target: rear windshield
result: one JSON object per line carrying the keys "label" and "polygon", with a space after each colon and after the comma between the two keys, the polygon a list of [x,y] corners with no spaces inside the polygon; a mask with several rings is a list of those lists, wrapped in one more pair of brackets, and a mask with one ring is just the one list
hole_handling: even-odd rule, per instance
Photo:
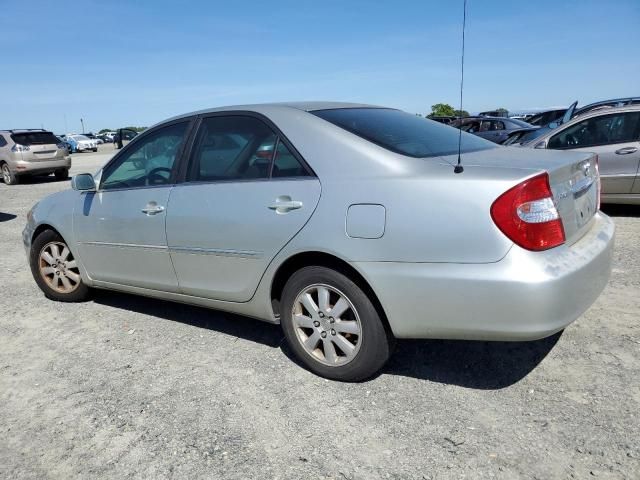
{"label": "rear windshield", "polygon": [[50,132],[26,132],[22,133],[15,133],[10,136],[16,144],[28,146],[30,145],[34,145],[55,144],[59,143],[58,139]]}
{"label": "rear windshield", "polygon": [[[319,117],[369,141],[396,153],[418,158],[450,155],[458,152],[458,142],[459,130],[446,125],[394,109],[374,108],[348,108],[344,109],[321,110],[310,112]],[[462,133],[461,149],[462,153],[494,148],[497,145],[472,134]]]}

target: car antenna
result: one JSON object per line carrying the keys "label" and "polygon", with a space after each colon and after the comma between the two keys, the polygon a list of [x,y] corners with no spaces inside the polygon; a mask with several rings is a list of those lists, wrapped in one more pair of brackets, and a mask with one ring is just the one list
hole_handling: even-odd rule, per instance
{"label": "car antenna", "polygon": [[[462,41],[461,62],[461,71],[460,94],[460,109],[458,113],[461,117],[463,106],[463,96],[464,74],[464,62],[465,40],[466,12],[467,0],[464,0],[463,7]],[[462,173],[464,169],[461,163],[461,144],[462,128],[459,128],[458,143],[458,154],[457,163],[454,169],[454,173],[457,174]]]}

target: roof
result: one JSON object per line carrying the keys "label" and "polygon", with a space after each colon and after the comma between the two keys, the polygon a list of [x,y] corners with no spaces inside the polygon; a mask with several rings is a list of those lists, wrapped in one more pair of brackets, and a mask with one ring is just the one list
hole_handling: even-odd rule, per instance
{"label": "roof", "polygon": [[265,114],[276,109],[291,109],[309,112],[320,110],[335,109],[358,108],[390,108],[375,105],[367,104],[330,101],[294,101],[290,102],[279,102],[224,106],[211,108],[185,113],[162,121],[157,124],[159,124],[195,115],[200,115],[217,112],[232,111],[250,111]]}

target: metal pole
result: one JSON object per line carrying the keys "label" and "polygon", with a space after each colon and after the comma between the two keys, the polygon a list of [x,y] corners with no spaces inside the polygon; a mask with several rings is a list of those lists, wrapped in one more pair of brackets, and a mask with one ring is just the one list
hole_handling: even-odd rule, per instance
{"label": "metal pole", "polygon": [[85,132],[84,123],[82,118],[81,117],[80,122],[81,120],[82,130],[83,135]]}

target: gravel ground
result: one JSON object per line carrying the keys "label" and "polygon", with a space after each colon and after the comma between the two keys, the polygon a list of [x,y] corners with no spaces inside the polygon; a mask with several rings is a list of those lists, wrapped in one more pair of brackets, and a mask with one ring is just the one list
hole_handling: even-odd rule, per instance
{"label": "gravel ground", "polygon": [[[0,186],[0,386],[0,478],[305,478],[367,479],[532,478],[639,478],[640,466],[640,254],[640,207],[608,208],[618,227],[614,272],[609,286],[591,309],[562,334],[535,343],[504,343],[437,341],[401,342],[381,376],[360,384],[333,383],[310,374],[291,360],[279,327],[233,315],[121,294],[100,292],[86,304],[60,304],[45,299],[31,278],[20,238],[28,208],[45,195],[68,187],[68,182],[57,182],[51,176],[13,187]],[[98,154],[74,154],[72,173],[96,170],[114,150],[106,144]]]}

